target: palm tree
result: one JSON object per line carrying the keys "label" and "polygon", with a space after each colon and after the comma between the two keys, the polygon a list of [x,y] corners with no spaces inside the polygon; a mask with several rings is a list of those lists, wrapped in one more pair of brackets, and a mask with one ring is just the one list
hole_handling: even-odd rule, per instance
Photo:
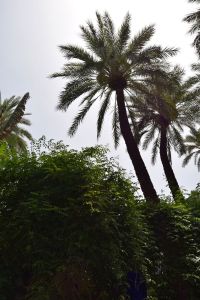
{"label": "palm tree", "polygon": [[[116,32],[112,21],[107,12],[103,16],[96,12],[97,22],[97,28],[89,21],[86,27],[81,26],[82,36],[87,45],[87,49],[72,45],[60,46],[61,50],[67,59],[72,61],[65,64],[62,72],[53,74],[52,77],[62,77],[68,80],[66,85],[60,96],[60,100],[57,109],[66,111],[71,104],[82,95],[85,95],[81,100],[81,109],[75,118],[69,130],[69,136],[73,135],[89,110],[95,101],[101,101],[101,106],[98,113],[97,128],[97,137],[100,136],[105,114],[111,103],[113,110],[113,118],[112,122],[113,136],[116,147],[119,142],[119,132],[121,131],[142,190],[145,197],[148,201],[158,202],[159,200],[139,151],[137,144],[131,130],[128,120],[126,105],[126,95],[138,91],[146,91],[145,83],[156,73],[163,73],[158,69],[163,59],[176,53],[176,49],[162,48],[158,46],[154,46],[144,47],[154,33],[154,27],[150,26],[146,27],[130,41],[130,15],[127,14],[118,32]],[[115,97],[112,97],[113,93]]]}
{"label": "palm tree", "polygon": [[[198,55],[200,56],[200,9],[198,9],[198,10],[194,12],[187,15],[184,19],[184,21],[189,22],[187,23],[191,24],[191,29],[190,27],[189,33],[194,34],[196,34],[196,36],[193,42],[193,45],[196,49]],[[200,0],[187,0],[190,2],[200,4]]]}
{"label": "palm tree", "polygon": [[27,150],[27,144],[24,138],[27,138],[28,140],[32,140],[31,134],[25,129],[18,125],[24,125],[28,126],[32,124],[30,122],[27,118],[23,117],[30,114],[24,114],[26,103],[29,97],[29,95],[27,92],[22,98],[13,96],[10,98],[2,101],[0,95],[0,141],[6,141],[7,145],[11,148],[15,148],[17,152],[21,152]]}
{"label": "palm tree", "polygon": [[194,161],[198,168],[198,171],[200,171],[200,129],[197,130],[193,128],[192,130],[191,128],[191,134],[186,137],[185,142],[186,142],[187,154],[183,162],[183,166],[187,165],[191,158],[194,157]]}
{"label": "palm tree", "polygon": [[152,163],[155,164],[156,158],[159,150],[160,157],[168,184],[174,199],[177,197],[177,193],[181,194],[179,185],[171,165],[171,151],[172,147],[179,155],[185,154],[186,150],[182,134],[185,126],[191,128],[195,126],[196,122],[200,120],[200,113],[197,108],[199,104],[199,91],[192,89],[194,82],[191,78],[184,82],[183,79],[184,72],[179,67],[175,67],[169,75],[172,85],[165,88],[162,85],[159,81],[152,85],[149,91],[149,95],[136,95],[134,99],[130,98],[130,103],[129,112],[134,128],[135,136],[139,137],[138,142],[144,135],[143,149],[147,148],[149,144],[153,141],[152,156]]}

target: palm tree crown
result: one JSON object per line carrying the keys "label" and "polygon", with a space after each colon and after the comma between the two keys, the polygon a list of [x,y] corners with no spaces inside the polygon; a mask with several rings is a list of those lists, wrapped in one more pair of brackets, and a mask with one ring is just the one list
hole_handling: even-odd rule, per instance
{"label": "palm tree crown", "polygon": [[31,114],[24,113],[26,103],[30,95],[27,92],[22,98],[13,96],[10,98],[2,101],[0,96],[0,140],[5,141],[9,147],[14,148],[19,152],[25,151],[27,147],[27,144],[24,138],[27,138],[28,140],[32,140],[31,134],[24,128],[19,125],[24,125],[29,126],[31,125],[30,121],[23,116],[29,115]]}
{"label": "palm tree crown", "polygon": [[[158,46],[144,47],[154,33],[154,26],[145,27],[134,39],[130,40],[130,16],[128,13],[118,32],[115,31],[112,21],[107,13],[102,16],[96,12],[98,26],[97,30],[92,23],[88,22],[86,27],[81,26],[82,36],[87,46],[87,51],[79,47],[68,45],[59,47],[68,60],[75,59],[75,61],[65,64],[63,72],[53,74],[52,77],[62,77],[70,79],[60,96],[60,101],[58,105],[58,109],[65,110],[81,95],[86,94],[81,103],[82,108],[75,118],[69,130],[69,134],[72,135],[76,132],[78,126],[83,120],[86,114],[96,100],[100,100],[102,104],[98,113],[97,130],[97,136],[100,136],[105,114],[110,105],[112,92],[115,92],[117,88],[123,88],[128,94],[137,91],[143,91],[145,88],[145,84],[154,73],[158,72],[158,66],[160,67],[162,59],[175,54],[177,50],[168,48],[162,49]],[[119,131],[117,102],[113,99],[113,135],[116,147],[118,143]]]}
{"label": "palm tree crown", "polygon": [[159,80],[149,87],[149,93],[145,95],[135,95],[134,97],[130,97],[130,108],[129,110],[134,132],[139,142],[144,136],[143,149],[146,149],[151,142],[153,142],[152,155],[152,163],[155,163],[158,151],[160,152],[160,156],[168,183],[175,200],[176,196],[180,189],[171,166],[171,147],[180,155],[184,154],[186,150],[182,133],[185,127],[193,128],[197,122],[200,122],[200,112],[197,108],[199,105],[199,90],[195,88],[195,80],[191,78],[185,81],[183,79],[184,72],[180,67],[176,66],[173,70],[169,72],[169,85],[163,86]]}
{"label": "palm tree crown", "polygon": [[148,94],[144,95],[140,94],[130,98],[130,115],[134,126],[135,123],[135,134],[139,128],[140,137],[144,136],[143,149],[147,148],[149,144],[153,141],[152,158],[152,163],[155,164],[160,141],[160,133],[162,126],[166,127],[167,132],[167,143],[169,159],[171,160],[171,150],[172,148],[180,155],[184,154],[186,150],[184,142],[183,132],[185,127],[194,127],[200,120],[200,113],[197,108],[200,102],[199,94],[199,90],[194,88],[195,81],[191,77],[187,80],[183,81],[184,72],[180,67],[175,66],[167,78],[171,79],[172,86],[163,87],[161,82],[158,82],[150,86]]}
{"label": "palm tree crown", "polygon": [[194,157],[194,161],[198,168],[198,171],[200,171],[200,129],[197,130],[193,128],[192,130],[191,128],[191,134],[187,136],[185,140],[187,149],[187,154],[183,162],[183,166],[187,165],[191,158]]}
{"label": "palm tree crown", "polygon": [[[198,10],[187,15],[184,19],[184,21],[189,22],[187,23],[191,24],[191,29],[190,27],[189,33],[194,34],[196,34],[196,36],[193,42],[193,45],[196,49],[198,55],[200,56],[200,9],[196,9]],[[200,0],[187,0],[190,2],[200,4]]]}

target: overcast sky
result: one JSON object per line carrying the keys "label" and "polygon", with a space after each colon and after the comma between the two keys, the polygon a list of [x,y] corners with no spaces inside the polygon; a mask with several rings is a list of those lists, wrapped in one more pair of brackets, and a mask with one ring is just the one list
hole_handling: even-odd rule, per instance
{"label": "overcast sky", "polygon": [[[181,21],[185,15],[194,10],[196,6],[188,3],[184,0],[125,0],[121,1],[103,0],[16,0],[0,0],[0,39],[1,43],[0,54],[0,89],[4,98],[14,95],[22,96],[26,91],[30,92],[31,98],[27,106],[27,111],[31,112],[32,125],[30,130],[34,138],[38,138],[45,134],[48,139],[62,140],[72,148],[78,149],[82,147],[100,144],[109,146],[112,156],[119,156],[120,165],[129,171],[133,170],[123,140],[117,152],[113,147],[110,125],[110,117],[108,113],[104,128],[103,133],[98,143],[96,137],[96,107],[91,111],[78,131],[74,138],[70,138],[66,135],[72,119],[77,110],[77,105],[73,106],[67,113],[58,112],[55,108],[58,100],[58,96],[65,82],[60,79],[49,79],[48,76],[52,73],[58,71],[62,68],[64,60],[58,49],[58,45],[69,44],[84,44],[81,40],[79,26],[84,24],[89,19],[94,20],[96,9],[100,12],[108,11],[117,26],[119,26],[125,14],[129,11],[132,17],[132,35],[138,32],[143,27],[150,24],[156,24],[156,33],[151,42],[164,46],[177,47],[181,50],[173,62],[181,64],[190,75],[190,64],[196,62],[197,58],[191,45],[192,39],[187,33],[189,26]],[[192,161],[186,168],[181,168],[182,160],[173,154],[173,166],[178,180],[181,186],[188,190],[194,189],[199,180],[199,174]],[[167,191],[162,168],[159,160],[154,168],[150,163],[150,151],[144,151],[142,155],[146,163],[154,185],[159,193],[163,190]]]}

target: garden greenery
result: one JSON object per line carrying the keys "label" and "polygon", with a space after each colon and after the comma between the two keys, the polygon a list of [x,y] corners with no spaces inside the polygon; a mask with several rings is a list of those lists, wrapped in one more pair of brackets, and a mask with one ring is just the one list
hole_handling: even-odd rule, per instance
{"label": "garden greenery", "polygon": [[108,159],[106,154],[107,150],[101,147],[86,148],[79,151],[71,150],[61,143],[47,142],[42,139],[34,144],[31,151],[22,155],[9,152],[3,144],[0,149],[1,162],[0,167],[0,294],[2,300],[25,299],[33,300],[94,299],[129,299],[127,293],[128,288],[127,273],[133,271],[142,274],[148,288],[148,299],[171,300],[179,299],[196,300],[200,298],[200,259],[199,255],[200,231],[200,210],[199,201],[200,193],[198,189],[192,193],[185,202],[173,204],[164,200],[155,207],[150,206],[136,196],[137,188],[119,167],[115,159]]}

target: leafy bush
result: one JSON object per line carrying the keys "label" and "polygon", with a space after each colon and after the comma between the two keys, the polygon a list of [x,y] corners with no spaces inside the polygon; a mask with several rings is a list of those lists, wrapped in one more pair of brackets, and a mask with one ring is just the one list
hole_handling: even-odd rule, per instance
{"label": "leafy bush", "polygon": [[174,300],[179,299],[196,300],[200,299],[200,248],[199,250],[200,241],[199,237],[200,231],[200,214],[198,218],[194,215],[188,202],[175,204],[163,203],[152,210],[147,208],[146,211],[149,227],[149,241],[146,255],[149,260],[149,265],[148,269],[150,278],[150,283],[152,294],[156,297],[152,299],[167,300]]}
{"label": "leafy bush", "polygon": [[148,300],[175,300],[179,299],[196,300],[200,299],[200,195],[199,189],[193,191],[185,202],[175,203],[170,203],[164,200],[158,205],[150,207],[135,196],[136,188],[115,161],[106,157],[106,149],[100,147],[88,148],[78,151],[70,150],[61,143],[46,142],[42,140],[34,144],[31,153],[21,156],[10,151],[3,144],[0,148],[1,163],[0,168],[0,289],[1,300],[64,300],[89,299],[93,300],[120,299],[128,299],[127,292],[127,275],[129,271],[139,272],[145,278],[148,289]]}
{"label": "leafy bush", "polygon": [[40,143],[34,145],[34,153],[24,156],[13,156],[2,159],[0,174],[0,253],[1,258],[0,273],[0,292],[2,300],[25,299],[110,299],[126,292],[125,282],[128,270],[139,268],[142,264],[143,258],[142,244],[145,238],[144,229],[134,199],[135,188],[131,182],[118,167],[114,161],[106,158],[106,150],[100,147],[84,149],[80,152],[69,150],[61,144],[48,144],[49,152],[39,153]]}

